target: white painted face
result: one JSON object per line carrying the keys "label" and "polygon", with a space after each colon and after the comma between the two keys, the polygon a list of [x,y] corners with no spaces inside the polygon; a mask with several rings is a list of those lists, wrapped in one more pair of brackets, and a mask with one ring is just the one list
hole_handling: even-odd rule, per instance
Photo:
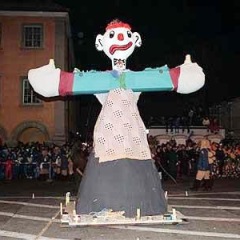
{"label": "white painted face", "polygon": [[118,27],[109,29],[102,36],[101,34],[97,35],[95,43],[96,45],[97,50],[102,51],[113,61],[126,61],[126,59],[133,53],[135,46],[140,47],[142,43],[140,35],[136,32],[132,33],[128,28],[122,27]]}

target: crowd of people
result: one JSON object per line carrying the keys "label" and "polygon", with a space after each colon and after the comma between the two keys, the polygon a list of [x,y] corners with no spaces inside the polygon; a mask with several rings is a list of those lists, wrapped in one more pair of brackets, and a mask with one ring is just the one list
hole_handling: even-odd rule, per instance
{"label": "crowd of people", "polygon": [[217,118],[215,117],[208,117],[208,115],[204,115],[203,117],[195,118],[188,116],[189,117],[183,116],[172,116],[165,118],[164,117],[163,124],[164,124],[166,128],[166,132],[177,133],[184,133],[186,130],[188,134],[189,132],[190,134],[191,127],[194,126],[201,126],[206,127],[207,131],[210,133],[218,133],[220,128],[220,126]]}
{"label": "crowd of people", "polygon": [[209,133],[218,133],[220,129],[220,124],[218,119],[215,115],[210,117],[209,115],[202,111],[198,111],[197,112],[195,108],[190,108],[189,111],[182,114],[181,115],[165,116],[159,118],[150,117],[150,118],[147,124],[149,126],[156,125],[165,126],[166,132],[167,133],[183,133],[185,132],[190,133],[192,127],[197,126],[205,127]]}
{"label": "crowd of people", "polygon": [[67,143],[61,146],[53,144],[37,143],[26,143],[26,144],[19,142],[17,146],[13,147],[9,147],[6,145],[0,146],[0,180],[29,179],[37,179],[41,181],[66,180],[75,180],[81,178],[83,174],[87,159],[90,150],[90,146],[87,146],[78,141],[73,144],[69,144]]}
{"label": "crowd of people", "polygon": [[[188,139],[185,144],[176,144],[176,141],[173,139],[168,142],[164,144],[159,145],[156,143],[150,145],[153,153],[153,158],[157,167],[159,172],[162,172],[163,180],[169,179],[169,177],[173,178],[176,180],[186,177],[192,177],[196,175],[199,158],[200,150],[200,144]],[[210,149],[214,156],[214,160],[211,165],[211,175],[215,178],[240,178],[240,143],[236,142],[227,143],[223,140],[222,142],[218,143],[214,142],[210,142]]]}
{"label": "crowd of people", "polygon": [[[85,167],[87,162],[87,158],[92,149],[92,143],[84,143],[78,141],[73,144],[66,144],[59,146],[54,144],[34,143],[28,143],[26,144],[20,143],[15,147],[9,147],[5,145],[0,147],[0,180],[27,179],[50,180],[73,180],[77,177],[79,179],[83,176]],[[173,139],[168,142],[160,145],[155,141],[149,140],[149,144],[152,152],[152,157],[159,172],[162,172],[162,176],[163,180],[167,180],[172,177],[176,181],[185,177],[192,177],[196,175],[200,149],[199,144],[189,139],[185,144],[176,144],[176,141]],[[240,143],[234,142],[228,143],[223,141],[220,143],[211,142],[211,149],[214,153],[215,158],[212,165],[211,174],[215,178],[240,178]]]}

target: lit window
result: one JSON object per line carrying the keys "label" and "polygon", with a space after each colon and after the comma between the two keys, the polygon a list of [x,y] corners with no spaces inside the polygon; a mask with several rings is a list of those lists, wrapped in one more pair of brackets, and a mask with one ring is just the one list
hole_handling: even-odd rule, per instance
{"label": "lit window", "polygon": [[25,105],[37,105],[42,103],[42,102],[38,97],[36,93],[35,93],[28,80],[24,78],[22,82],[23,86],[22,88],[23,92],[22,97],[22,104]]}
{"label": "lit window", "polygon": [[24,25],[23,28],[23,47],[26,48],[42,48],[43,46],[43,26],[41,25]]}

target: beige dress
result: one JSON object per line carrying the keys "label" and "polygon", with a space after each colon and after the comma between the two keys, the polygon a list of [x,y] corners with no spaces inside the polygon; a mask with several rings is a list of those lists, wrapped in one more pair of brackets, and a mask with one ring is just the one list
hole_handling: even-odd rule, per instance
{"label": "beige dress", "polygon": [[99,162],[102,162],[125,158],[142,160],[151,159],[151,154],[147,139],[146,129],[138,110],[136,97],[132,90],[126,90],[121,88],[117,88],[109,92],[103,104],[103,106],[94,128],[94,145],[95,157],[99,158]]}

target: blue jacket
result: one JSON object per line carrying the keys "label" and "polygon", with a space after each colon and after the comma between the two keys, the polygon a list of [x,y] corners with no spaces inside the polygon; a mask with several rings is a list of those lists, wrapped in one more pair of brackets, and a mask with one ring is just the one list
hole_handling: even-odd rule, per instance
{"label": "blue jacket", "polygon": [[210,170],[210,168],[208,160],[208,149],[201,149],[200,152],[199,156],[198,161],[197,169],[200,170],[205,171]]}

